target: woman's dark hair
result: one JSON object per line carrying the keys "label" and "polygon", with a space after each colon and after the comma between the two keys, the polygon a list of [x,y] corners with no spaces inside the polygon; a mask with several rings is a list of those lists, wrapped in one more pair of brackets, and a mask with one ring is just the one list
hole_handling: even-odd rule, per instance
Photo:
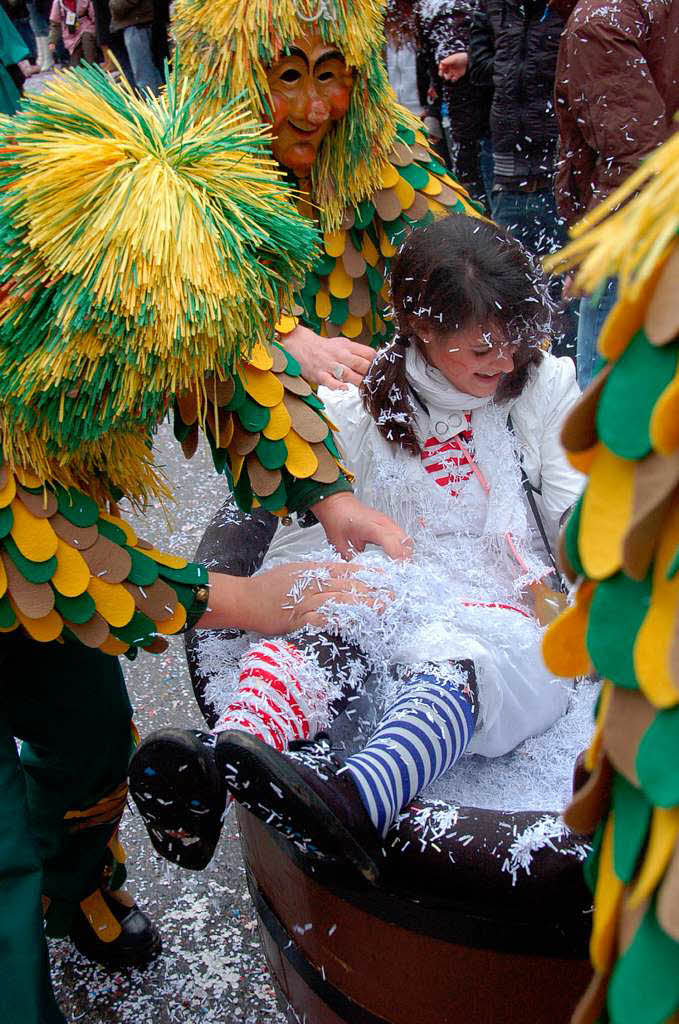
{"label": "woman's dark hair", "polygon": [[414,398],[405,376],[405,352],[409,344],[416,344],[427,355],[418,330],[424,329],[433,344],[452,333],[475,325],[494,324],[516,348],[514,355],[514,370],[500,382],[494,398],[499,403],[519,395],[527,382],[530,366],[538,364],[542,357],[540,345],[550,338],[552,305],[542,273],[528,252],[502,228],[477,218],[453,214],[413,233],[406,239],[391,268],[391,288],[394,314],[398,331],[396,340],[375,359],[361,387],[362,401],[384,437],[417,455],[420,451],[413,424]]}

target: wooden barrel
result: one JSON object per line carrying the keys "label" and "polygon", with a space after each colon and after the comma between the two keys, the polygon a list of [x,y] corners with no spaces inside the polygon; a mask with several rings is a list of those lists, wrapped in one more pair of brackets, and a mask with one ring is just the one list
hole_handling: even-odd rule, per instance
{"label": "wooden barrel", "polygon": [[[423,838],[422,823],[430,815],[446,816],[448,805],[418,802],[390,833],[378,887],[371,886],[349,867],[337,861],[320,861],[304,853],[238,807],[243,852],[265,952],[280,1002],[291,1024],[548,1024],[566,1024],[592,973],[587,956],[591,899],[582,877],[583,838],[559,831],[556,815],[541,811],[509,813],[462,806],[447,814],[452,824]],[[207,530],[197,554],[212,567],[244,576],[258,568],[276,527],[266,512],[243,518],[228,502]],[[205,683],[199,669],[200,634],[188,634],[187,653],[196,694],[208,722],[213,725],[214,713],[204,700]],[[535,837],[521,856],[521,838]]]}
{"label": "wooden barrel", "polygon": [[[473,854],[461,869],[447,861],[448,887],[433,889],[429,856],[394,865],[377,889],[336,864],[321,865],[299,855],[295,849],[241,808],[238,814],[250,889],[269,966],[289,1021],[310,1024],[443,1024],[458,1022],[483,1024],[566,1024],[592,973],[586,955],[590,901],[582,883],[582,866],[577,860],[553,849],[541,850],[533,871],[513,885],[511,878],[494,867],[495,884],[489,880],[482,857],[475,875]],[[456,884],[456,874],[461,874],[466,884]]]}

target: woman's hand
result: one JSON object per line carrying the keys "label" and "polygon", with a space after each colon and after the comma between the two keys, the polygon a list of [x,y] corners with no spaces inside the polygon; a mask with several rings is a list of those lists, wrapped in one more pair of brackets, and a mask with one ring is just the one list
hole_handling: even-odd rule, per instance
{"label": "woman's hand", "polygon": [[322,500],[312,506],[311,510],[323,526],[328,540],[344,559],[351,559],[356,552],[361,552],[371,543],[381,547],[390,558],[398,560],[406,560],[411,558],[413,553],[413,540],[388,517],[362,503],[351,492],[340,492]]}
{"label": "woman's hand", "polygon": [[457,52],[441,60],[438,67],[438,74],[444,79],[450,82],[455,82],[461,78],[467,71],[469,63],[469,58],[467,52]]}
{"label": "woman's hand", "polygon": [[281,343],[301,365],[303,375],[310,384],[317,386],[325,386],[332,389],[343,389],[347,383],[360,384],[377,352],[369,347],[342,337],[323,338],[307,328],[300,325],[294,331],[282,337]]}
{"label": "woman's hand", "polygon": [[326,620],[320,608],[328,602],[352,604],[380,605],[380,599],[374,590],[355,576],[360,568],[340,563],[325,563],[303,562],[280,566],[253,577],[237,577],[219,573],[209,573],[210,588],[209,609],[198,622],[198,628],[218,629],[231,628],[254,631],[266,635],[278,635],[293,632],[308,625],[322,627]]}

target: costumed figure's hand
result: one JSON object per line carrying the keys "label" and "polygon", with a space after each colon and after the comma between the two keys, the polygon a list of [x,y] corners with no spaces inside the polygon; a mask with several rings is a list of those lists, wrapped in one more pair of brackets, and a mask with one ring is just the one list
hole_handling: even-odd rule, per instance
{"label": "costumed figure's hand", "polygon": [[469,59],[467,52],[459,52],[450,55],[440,61],[438,68],[439,75],[444,79],[450,82],[455,82],[461,78],[468,71]]}
{"label": "costumed figure's hand", "polygon": [[406,560],[411,558],[413,553],[413,543],[411,538],[387,516],[363,504],[351,492],[342,492],[330,496],[312,506],[311,510],[323,526],[328,540],[345,559],[351,559],[356,552],[362,552],[368,544],[374,544],[381,547],[389,557],[398,560]]}
{"label": "costumed figure's hand", "polygon": [[382,602],[373,589],[355,576],[360,568],[340,563],[323,563],[305,562],[283,565],[252,577],[235,577],[220,573],[209,573],[210,587],[209,609],[197,623],[198,628],[236,628],[273,636],[290,633],[309,625],[321,627],[327,623],[321,607],[328,602],[347,604],[364,604],[381,607]]}
{"label": "costumed figure's hand", "polygon": [[295,330],[282,337],[281,343],[301,365],[303,377],[311,384],[317,386],[325,386],[332,389],[343,389],[346,383],[360,384],[376,354],[374,349],[343,337],[323,338],[307,328],[299,325]]}

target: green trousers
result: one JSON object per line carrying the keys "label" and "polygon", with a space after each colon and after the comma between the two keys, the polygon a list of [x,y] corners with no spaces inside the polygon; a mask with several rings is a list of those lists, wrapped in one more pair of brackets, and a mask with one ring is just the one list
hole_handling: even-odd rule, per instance
{"label": "green trousers", "polygon": [[[131,707],[117,659],[74,644],[39,644],[18,633],[0,635],[0,1020],[5,1024],[62,1024],[65,1020],[54,999],[49,974],[42,897],[49,898],[48,932],[64,934],[81,901],[98,888],[111,860],[109,844],[115,833],[121,809],[120,790],[126,778],[131,745]],[[24,740],[19,758],[14,737]]]}

